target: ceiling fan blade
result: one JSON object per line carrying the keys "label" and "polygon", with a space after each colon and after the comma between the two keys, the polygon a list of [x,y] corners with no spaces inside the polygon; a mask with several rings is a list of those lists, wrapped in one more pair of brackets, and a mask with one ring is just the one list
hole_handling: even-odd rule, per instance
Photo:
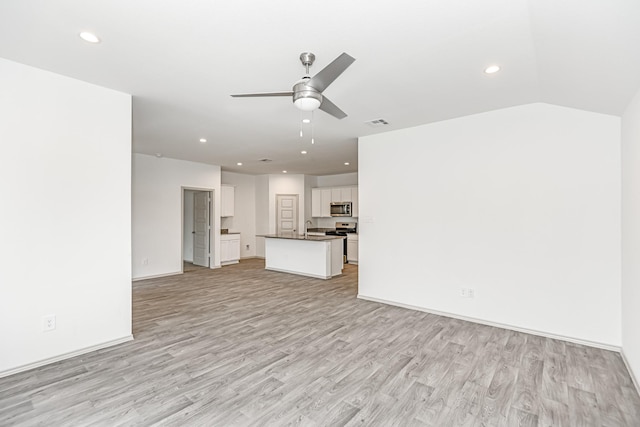
{"label": "ceiling fan blade", "polygon": [[262,93],[240,94],[232,94],[231,97],[264,97],[285,96],[293,96],[293,92],[289,91],[291,92],[282,92]]}
{"label": "ceiling fan blade", "polygon": [[326,97],[323,95],[323,99],[319,109],[339,119],[344,119],[348,115],[345,113]]}
{"label": "ceiling fan blade", "polygon": [[349,67],[356,59],[345,53],[343,53],[332,62],[320,71],[306,83],[320,92],[324,91],[327,87]]}

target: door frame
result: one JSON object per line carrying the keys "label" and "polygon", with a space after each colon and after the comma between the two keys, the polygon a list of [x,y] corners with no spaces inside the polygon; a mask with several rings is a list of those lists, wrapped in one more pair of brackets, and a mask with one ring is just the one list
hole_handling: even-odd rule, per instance
{"label": "door frame", "polygon": [[277,233],[278,231],[279,208],[278,197],[280,196],[291,197],[295,197],[296,201],[296,210],[295,223],[296,233],[301,234],[299,233],[300,227],[300,194],[290,193],[285,194],[281,193],[277,193],[275,196],[275,228],[274,232]]}
{"label": "door frame", "polygon": [[209,268],[211,269],[215,268],[214,256],[217,251],[214,215],[215,211],[215,188],[189,187],[182,186],[180,194],[181,198],[181,210],[180,233],[181,237],[180,242],[180,251],[179,255],[180,259],[180,273],[184,274],[184,244],[185,236],[184,232],[185,212],[185,191],[208,192],[211,200],[209,206]]}

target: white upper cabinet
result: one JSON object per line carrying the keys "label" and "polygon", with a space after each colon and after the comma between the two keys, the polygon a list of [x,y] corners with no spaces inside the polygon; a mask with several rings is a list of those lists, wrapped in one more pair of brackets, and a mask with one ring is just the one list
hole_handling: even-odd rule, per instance
{"label": "white upper cabinet", "polygon": [[331,202],[340,202],[344,200],[341,200],[341,189],[339,188],[332,188],[331,191]]}
{"label": "white upper cabinet", "polygon": [[311,205],[312,217],[322,217],[322,189],[318,188],[312,188],[312,198]]}
{"label": "white upper cabinet", "polygon": [[353,202],[352,216],[357,217],[357,204],[358,186],[350,186],[348,187],[324,188],[312,188],[312,204],[311,209],[312,213],[311,217],[331,217],[330,212],[330,203],[335,202]]}
{"label": "white upper cabinet", "polygon": [[340,189],[341,196],[341,200],[338,201],[342,202],[351,202],[352,200],[352,188],[350,187],[345,187]]}
{"label": "white upper cabinet", "polygon": [[234,216],[235,212],[235,187],[228,185],[221,185],[221,198],[220,217],[229,217]]}
{"label": "white upper cabinet", "polygon": [[351,188],[351,192],[352,212],[352,217],[357,217],[359,216],[359,212],[358,191],[358,187],[356,186]]}
{"label": "white upper cabinet", "polygon": [[321,208],[320,213],[321,211],[321,217],[331,217],[330,212],[330,204],[332,201],[332,193],[331,189],[321,189]]}

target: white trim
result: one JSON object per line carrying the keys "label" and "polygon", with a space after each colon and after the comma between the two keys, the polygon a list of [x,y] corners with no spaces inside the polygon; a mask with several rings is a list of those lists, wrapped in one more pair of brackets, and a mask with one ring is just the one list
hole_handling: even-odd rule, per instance
{"label": "white trim", "polygon": [[637,379],[632,369],[631,368],[630,364],[629,364],[623,349],[621,349],[620,353],[623,361],[627,369],[638,394],[640,394],[640,384]]}
{"label": "white trim", "polygon": [[176,271],[178,272],[165,273],[157,275],[144,276],[132,279],[133,282],[145,280],[150,279],[159,278],[183,274],[183,272],[181,271]]}
{"label": "white trim", "polygon": [[358,293],[357,298],[361,299],[400,307],[429,313],[485,325],[495,327],[516,331],[549,338],[556,339],[573,343],[621,353],[621,347],[608,344],[585,340],[528,329],[506,324],[488,321],[481,319],[454,314],[401,303],[365,296]]}
{"label": "white trim", "polygon": [[273,271],[290,274],[293,274],[301,276],[309,277],[326,280],[334,276],[326,276],[307,273],[303,273],[298,271],[294,271],[283,269],[269,267],[265,267],[265,270]]}
{"label": "white trim", "polygon": [[70,358],[120,344],[135,339],[131,334],[124,337],[99,344],[63,354],[35,362],[15,368],[3,371],[0,371],[0,378],[1,378],[19,373]]}

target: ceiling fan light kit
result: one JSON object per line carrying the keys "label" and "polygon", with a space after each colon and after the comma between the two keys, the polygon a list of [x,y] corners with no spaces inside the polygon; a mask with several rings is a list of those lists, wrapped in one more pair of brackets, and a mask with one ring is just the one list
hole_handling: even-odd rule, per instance
{"label": "ceiling fan light kit", "polygon": [[299,81],[295,83],[291,92],[283,92],[261,93],[230,95],[233,97],[259,97],[282,96],[292,96],[293,104],[302,111],[312,111],[318,108],[323,111],[339,119],[343,119],[347,115],[327,98],[322,95],[323,91],[356,60],[344,52],[313,77],[309,77],[309,68],[313,63],[315,59],[315,54],[308,52],[303,52],[300,56],[300,60],[306,71],[306,75]]}
{"label": "ceiling fan light kit", "polygon": [[299,83],[294,86],[293,102],[296,107],[303,111],[312,111],[320,107],[322,100],[322,95],[319,93],[314,91],[308,90],[306,86],[297,91],[294,89],[300,85],[304,85],[304,83]]}

